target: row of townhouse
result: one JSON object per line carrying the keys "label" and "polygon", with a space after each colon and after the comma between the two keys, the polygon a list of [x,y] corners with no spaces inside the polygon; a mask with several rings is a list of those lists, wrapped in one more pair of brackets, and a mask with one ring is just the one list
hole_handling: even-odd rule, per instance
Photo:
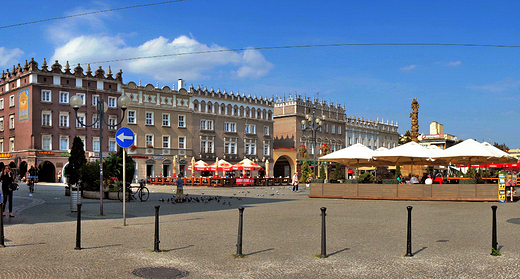
{"label": "row of townhouse", "polygon": [[[134,145],[127,150],[137,164],[137,178],[184,173],[192,158],[212,163],[219,158],[234,164],[246,157],[264,165],[267,159],[272,162],[273,104],[272,100],[225,92],[190,87],[187,91],[179,79],[177,89],[166,86],[159,88],[149,84],[142,86],[133,82],[123,83],[121,69],[114,77],[109,66],[107,73],[100,67],[93,73],[88,65],[85,72],[79,64],[72,70],[67,62],[64,67],[57,61],[49,68],[45,59],[40,68],[37,62],[32,59],[23,66],[13,66],[12,71],[4,70],[0,79],[0,165],[9,164],[23,174],[32,164],[40,168],[40,180],[54,182],[67,164],[73,137],[77,136],[82,139],[88,159],[97,160],[101,151],[104,157],[117,150],[116,130],[121,127],[129,127],[136,135]],[[100,122],[96,123],[98,115],[98,103],[105,104],[104,119],[108,125],[102,125],[102,138],[100,139]],[[118,107],[117,100],[123,94],[129,97],[131,102],[123,117],[123,110]],[[73,95],[79,96],[83,102],[77,112],[68,104]],[[92,125],[86,128],[82,123]],[[120,126],[112,127],[121,121]]]}

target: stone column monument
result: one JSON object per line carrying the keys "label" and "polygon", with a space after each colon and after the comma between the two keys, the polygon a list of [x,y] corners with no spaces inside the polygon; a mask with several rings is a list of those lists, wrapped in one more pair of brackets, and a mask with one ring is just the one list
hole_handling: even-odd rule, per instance
{"label": "stone column monument", "polygon": [[418,115],[419,103],[417,102],[417,98],[414,98],[411,105],[412,111],[412,113],[410,113],[410,118],[412,118],[411,123],[411,135],[412,141],[417,142],[418,142],[418,137],[419,135],[418,130],[419,132]]}

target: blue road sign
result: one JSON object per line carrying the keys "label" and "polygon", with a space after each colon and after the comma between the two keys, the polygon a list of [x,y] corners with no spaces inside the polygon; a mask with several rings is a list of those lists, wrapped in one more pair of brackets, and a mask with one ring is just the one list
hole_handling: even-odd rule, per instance
{"label": "blue road sign", "polygon": [[131,146],[134,142],[135,135],[131,129],[126,127],[121,127],[116,133],[116,141],[119,146],[123,148],[127,148]]}

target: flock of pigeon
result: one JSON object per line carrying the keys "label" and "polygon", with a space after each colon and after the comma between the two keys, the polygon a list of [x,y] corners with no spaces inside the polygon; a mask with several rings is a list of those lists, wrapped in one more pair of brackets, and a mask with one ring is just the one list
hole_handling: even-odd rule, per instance
{"label": "flock of pigeon", "polygon": [[[172,197],[165,200],[161,197],[158,202],[165,202],[174,204],[181,203],[208,203],[214,201],[223,205],[231,206],[231,200],[235,199],[239,201],[242,200],[242,197],[253,196],[249,190],[244,191],[239,191],[231,196],[229,196],[229,200],[226,200],[226,197],[220,196],[206,196],[202,192],[200,196],[190,196],[189,194],[185,194],[181,202],[178,201],[174,193]],[[268,194],[268,190],[265,190],[265,192],[259,193],[255,193],[254,196],[259,197],[266,197],[278,195],[285,195],[282,191],[287,189],[291,190],[292,186],[286,187],[280,187],[276,190],[275,187],[271,187],[272,192]]]}

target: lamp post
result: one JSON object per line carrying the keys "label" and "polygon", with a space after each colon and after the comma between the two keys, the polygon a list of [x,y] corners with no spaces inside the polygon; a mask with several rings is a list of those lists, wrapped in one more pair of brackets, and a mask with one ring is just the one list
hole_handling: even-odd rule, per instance
{"label": "lamp post", "polygon": [[78,123],[85,127],[91,127],[99,123],[99,156],[100,178],[100,215],[103,215],[103,163],[102,159],[103,145],[102,143],[103,125],[104,122],[108,127],[116,127],[121,124],[124,119],[126,110],[130,104],[130,100],[127,96],[123,95],[118,98],[118,106],[123,110],[123,115],[118,124],[112,125],[107,122],[104,115],[108,109],[108,105],[102,99],[98,101],[96,107],[97,119],[92,124],[88,125],[81,122],[78,118],[78,110],[83,103],[83,99],[76,95],[70,98],[70,104],[75,111],[75,115]]}
{"label": "lamp post", "polygon": [[316,117],[316,107],[314,106],[312,111],[312,115],[306,114],[304,120],[301,120],[302,128],[304,132],[307,130],[311,131],[311,136],[312,136],[311,140],[313,144],[313,159],[315,163],[314,173],[316,176],[316,170],[317,166],[316,159],[316,153],[318,149],[316,145],[317,145],[317,136],[316,134],[318,130],[320,130],[326,117],[325,115],[322,115],[320,119],[320,117]]}

